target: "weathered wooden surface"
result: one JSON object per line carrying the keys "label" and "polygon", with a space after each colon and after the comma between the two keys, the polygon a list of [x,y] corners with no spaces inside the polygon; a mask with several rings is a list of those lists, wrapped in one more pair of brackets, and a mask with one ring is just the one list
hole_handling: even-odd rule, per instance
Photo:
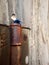
{"label": "weathered wooden surface", "polygon": [[7,0],[2,1],[4,0],[0,0],[0,24],[5,24],[9,25],[9,20],[8,9],[8,4]]}
{"label": "weathered wooden surface", "polygon": [[[31,32],[30,30],[27,35],[28,35],[28,37],[29,41],[28,39],[29,44],[28,42],[29,46],[29,65],[48,65],[49,61],[49,0],[7,0],[8,6],[7,4],[8,8],[8,9],[4,6],[3,5],[3,4],[0,4],[1,5],[0,8],[0,15],[1,19],[0,20],[2,21],[3,17],[2,18],[2,13],[5,12],[5,9],[7,13],[9,10],[9,15],[8,13],[9,17],[10,17],[13,12],[17,14],[16,15],[19,19],[23,21],[23,25],[25,26],[29,26],[31,28]],[[6,2],[2,0],[0,0],[0,3],[4,2],[4,5],[5,5]],[[6,21],[7,25],[9,22],[7,23]],[[5,21],[4,19],[3,21]],[[1,24],[2,22],[0,22]],[[4,9],[1,9],[2,8]]]}

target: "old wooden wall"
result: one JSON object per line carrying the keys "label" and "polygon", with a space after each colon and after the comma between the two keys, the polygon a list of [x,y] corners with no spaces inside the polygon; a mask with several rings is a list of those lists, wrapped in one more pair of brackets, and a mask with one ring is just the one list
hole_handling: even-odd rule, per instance
{"label": "old wooden wall", "polygon": [[18,18],[22,21],[23,25],[23,26],[27,26],[31,28],[31,30],[27,33],[28,37],[29,52],[29,65],[48,65],[49,63],[49,0],[4,0],[6,1],[0,0],[0,6],[1,4],[0,9],[0,23],[1,23],[5,24],[3,23],[9,24],[10,22],[10,17],[13,12],[16,13],[17,18]]}
{"label": "old wooden wall", "polygon": [[9,25],[9,20],[8,9],[8,4],[7,0],[2,1],[4,0],[0,0],[0,24],[5,24]]}

